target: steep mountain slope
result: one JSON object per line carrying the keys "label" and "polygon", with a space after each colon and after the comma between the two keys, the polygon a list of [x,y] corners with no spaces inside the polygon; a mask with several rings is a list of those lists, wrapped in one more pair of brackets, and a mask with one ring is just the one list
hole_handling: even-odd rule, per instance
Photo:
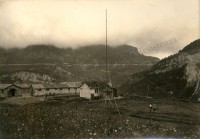
{"label": "steep mountain slope", "polygon": [[[52,82],[73,81],[96,80],[105,80],[105,46],[103,45],[87,46],[75,49],[67,48],[69,49],[59,48],[52,45],[32,45],[22,49],[0,49],[0,82],[7,83],[16,82]],[[154,57],[150,57],[139,54],[137,48],[131,46],[125,45],[115,47],[108,47],[108,63],[109,75],[115,87],[120,86],[130,75],[147,69],[151,66],[159,61],[159,59]]]}
{"label": "steep mountain slope", "polygon": [[182,50],[178,53],[162,60],[156,64],[151,68],[148,70],[135,74],[130,77],[129,81],[120,87],[120,90],[125,93],[128,93],[128,95],[134,95],[134,94],[146,96],[163,97],[181,98],[188,99],[194,97],[195,95],[194,96],[195,89],[198,83],[198,79],[200,78],[199,72],[200,68],[200,41],[199,39],[187,45],[183,50]]}

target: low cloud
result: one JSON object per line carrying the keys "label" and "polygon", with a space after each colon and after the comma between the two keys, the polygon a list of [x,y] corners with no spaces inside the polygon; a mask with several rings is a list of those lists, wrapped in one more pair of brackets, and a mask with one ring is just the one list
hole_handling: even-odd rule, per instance
{"label": "low cloud", "polygon": [[18,0],[16,1],[0,2],[0,46],[5,48],[20,47],[25,47],[32,44],[53,44],[59,47],[68,47],[77,48],[85,45],[100,44],[105,44],[105,9],[108,9],[108,41],[109,45],[115,46],[123,44],[129,44],[140,49],[146,49],[154,46],[159,43],[172,39],[176,39],[177,43],[148,52],[147,55],[157,56],[161,58],[174,53],[183,48],[187,44],[196,39],[199,38],[199,33],[198,29],[199,27],[198,0],[189,1],[187,0],[172,0],[166,1],[160,0],[150,1],[146,0],[120,1],[115,2],[111,1],[82,1],[78,0],[74,1],[57,1],[59,2],[48,0],[42,1],[24,1]]}

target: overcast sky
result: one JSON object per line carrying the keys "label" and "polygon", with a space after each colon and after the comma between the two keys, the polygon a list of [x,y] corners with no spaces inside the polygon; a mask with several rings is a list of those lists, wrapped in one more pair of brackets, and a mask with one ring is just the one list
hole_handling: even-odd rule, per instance
{"label": "overcast sky", "polygon": [[[150,55],[162,58],[174,53],[175,53],[189,43],[199,38],[200,38],[200,9],[199,0],[117,0],[90,0],[86,1],[74,0],[60,1],[46,0],[35,0],[29,1],[17,0],[15,1],[0,1],[0,46],[8,48],[15,47],[24,47],[31,44],[53,44],[59,47],[69,47],[77,48],[85,45],[100,44],[104,44],[105,40],[105,8],[108,12],[108,41],[109,45],[116,46],[122,44],[129,44],[136,47],[146,55]],[[172,43],[162,44],[167,41]],[[147,49],[153,47],[153,49]]]}

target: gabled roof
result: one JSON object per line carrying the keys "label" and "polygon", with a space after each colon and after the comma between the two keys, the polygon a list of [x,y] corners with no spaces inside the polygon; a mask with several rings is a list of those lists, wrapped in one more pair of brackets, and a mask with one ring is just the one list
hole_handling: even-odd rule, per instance
{"label": "gabled roof", "polygon": [[70,87],[66,84],[55,84],[53,85],[57,88],[68,88]]}
{"label": "gabled roof", "polygon": [[21,88],[30,88],[32,86],[28,84],[12,84],[14,85]]}
{"label": "gabled roof", "polygon": [[11,86],[14,86],[22,89],[26,88],[30,88],[32,86],[28,84],[0,84],[0,89],[5,89]]}
{"label": "gabled roof", "polygon": [[0,84],[0,89],[4,89],[12,85],[13,84]]}
{"label": "gabled roof", "polygon": [[89,86],[87,87],[89,87],[93,89],[110,89],[108,88],[112,89],[111,88],[109,85],[104,82],[100,81],[92,81],[88,82],[83,82]]}
{"label": "gabled roof", "polygon": [[44,88],[43,84],[32,84],[32,87],[35,89],[44,89],[45,87]]}
{"label": "gabled roof", "polygon": [[0,89],[5,89],[11,86],[15,86],[19,88],[30,88],[32,85],[33,89],[50,89],[65,88],[78,88],[84,83],[80,82],[64,82],[60,84],[31,84],[33,85],[27,84],[0,84]]}
{"label": "gabled roof", "polygon": [[78,88],[84,83],[80,82],[62,82],[61,84],[67,85],[69,88]]}
{"label": "gabled roof", "polygon": [[57,87],[53,85],[55,84],[43,84],[44,87],[48,89],[53,89]]}
{"label": "gabled roof", "polygon": [[69,88],[68,85],[64,84],[33,84],[33,86],[32,84],[33,88],[38,89],[51,89],[64,88]]}

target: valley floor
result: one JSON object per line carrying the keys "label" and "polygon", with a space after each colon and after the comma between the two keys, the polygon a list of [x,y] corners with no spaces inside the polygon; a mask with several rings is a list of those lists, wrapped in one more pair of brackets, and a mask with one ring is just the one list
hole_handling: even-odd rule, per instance
{"label": "valley floor", "polygon": [[[0,138],[120,138],[143,137],[160,137],[191,138],[200,138],[200,104],[196,103],[175,101],[171,100],[151,99],[146,99],[142,98],[138,99],[130,99],[128,100],[124,99],[113,101],[107,101],[107,104],[101,100],[94,101],[80,100],[80,98],[59,97],[55,98],[51,97],[46,102],[44,98],[37,98],[28,104],[26,98],[20,100],[20,105],[11,103],[5,100],[0,102]],[[153,113],[149,111],[149,103],[157,104],[159,109]],[[35,101],[36,103],[31,103]]]}

